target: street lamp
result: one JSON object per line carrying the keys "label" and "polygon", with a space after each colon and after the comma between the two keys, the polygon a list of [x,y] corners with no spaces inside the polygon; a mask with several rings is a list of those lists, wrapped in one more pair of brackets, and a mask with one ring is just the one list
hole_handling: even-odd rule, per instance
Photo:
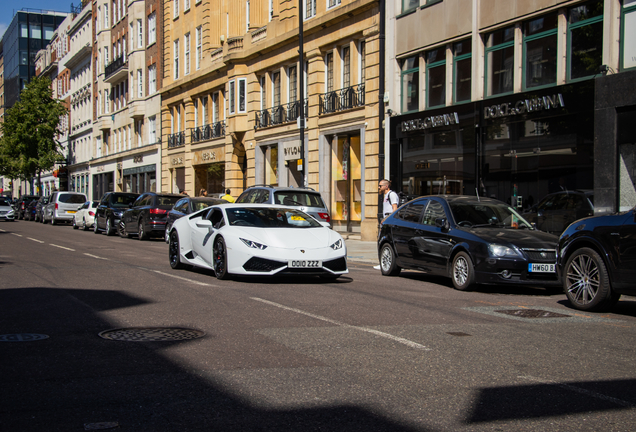
{"label": "street lamp", "polygon": [[302,187],[308,187],[306,174],[307,170],[305,160],[305,156],[304,136],[305,130],[304,95],[304,59],[303,36],[303,0],[298,0],[299,16],[299,89],[300,97],[298,113],[299,113],[298,121],[298,125],[300,132],[300,164],[302,171],[301,173],[302,177]]}

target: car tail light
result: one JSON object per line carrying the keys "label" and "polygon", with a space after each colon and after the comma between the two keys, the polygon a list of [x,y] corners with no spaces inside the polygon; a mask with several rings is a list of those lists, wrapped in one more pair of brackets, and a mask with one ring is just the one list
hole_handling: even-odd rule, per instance
{"label": "car tail light", "polygon": [[149,212],[151,214],[166,214],[169,212],[166,210],[155,208],[153,209],[150,209]]}
{"label": "car tail light", "polygon": [[330,223],[330,217],[328,213],[318,213],[319,217],[325,222]]}
{"label": "car tail light", "polygon": [[91,216],[95,216],[95,213],[91,211],[89,211],[89,215]]}
{"label": "car tail light", "polygon": [[55,210],[58,210],[58,203],[55,203]]}

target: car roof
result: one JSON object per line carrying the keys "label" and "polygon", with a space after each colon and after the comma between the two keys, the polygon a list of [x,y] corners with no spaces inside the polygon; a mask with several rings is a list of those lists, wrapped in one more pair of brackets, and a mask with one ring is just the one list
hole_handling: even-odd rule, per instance
{"label": "car roof", "polygon": [[496,199],[485,197],[481,197],[469,195],[428,195],[416,198],[416,199],[429,198],[441,198],[449,203],[482,203],[501,204],[505,204],[504,202]]}
{"label": "car roof", "polygon": [[319,193],[312,188],[299,187],[279,186],[257,185],[246,188],[246,191],[253,189],[263,189],[274,190],[275,192],[280,191],[299,191],[313,193]]}

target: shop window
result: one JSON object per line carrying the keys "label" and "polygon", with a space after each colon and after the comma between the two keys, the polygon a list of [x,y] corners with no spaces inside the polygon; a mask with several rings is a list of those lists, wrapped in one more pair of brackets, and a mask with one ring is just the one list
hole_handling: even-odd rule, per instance
{"label": "shop window", "polygon": [[332,141],[332,179],[333,189],[331,206],[334,225],[350,230],[352,222],[357,223],[362,220],[362,195],[361,188],[362,166],[362,158],[359,134],[351,136],[337,136]]}
{"label": "shop window", "polygon": [[446,69],[445,48],[439,48],[426,53],[427,91],[427,106],[428,108],[445,105],[445,93]]}
{"label": "shop window", "polygon": [[622,69],[636,68],[636,0],[624,0],[622,5],[621,24],[622,33],[621,42],[621,59]]}
{"label": "shop window", "polygon": [[499,95],[513,92],[514,43],[514,28],[513,26],[495,31],[487,35],[486,42],[486,87],[485,91],[487,96]]}
{"label": "shop window", "polygon": [[472,44],[470,40],[458,42],[453,45],[453,66],[454,70],[453,75],[453,82],[454,86],[453,90],[454,98],[454,102],[471,101],[471,87],[472,77],[471,70]]}
{"label": "shop window", "polygon": [[557,62],[557,25],[558,13],[553,13],[525,22],[524,26],[524,84],[525,88],[532,88],[556,84]]}
{"label": "shop window", "polygon": [[419,110],[419,59],[417,55],[403,60],[401,68],[401,85],[402,93],[401,97],[402,113],[413,112]]}

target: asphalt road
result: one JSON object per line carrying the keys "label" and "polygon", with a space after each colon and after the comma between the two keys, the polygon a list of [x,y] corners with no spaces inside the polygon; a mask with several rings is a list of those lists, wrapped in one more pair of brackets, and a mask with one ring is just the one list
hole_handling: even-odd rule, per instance
{"label": "asphalt road", "polygon": [[[328,284],[317,279],[246,279],[218,281],[211,272],[192,270],[172,271],[168,265],[167,246],[162,240],[140,241],[73,230],[68,226],[53,226],[21,221],[0,225],[0,432],[107,430],[144,431],[540,431],[632,431],[636,429],[636,299],[624,298],[610,314],[586,314],[569,309],[563,294],[551,294],[540,288],[481,287],[470,293],[454,291],[450,281],[407,271],[397,278],[382,277],[371,265],[350,262],[350,275]],[[152,336],[187,338],[192,333],[178,328],[205,331],[202,338],[173,341],[146,341]],[[106,340],[98,334],[112,329],[127,329],[113,334],[126,340]],[[146,331],[128,329],[149,327],[165,329]]]}

